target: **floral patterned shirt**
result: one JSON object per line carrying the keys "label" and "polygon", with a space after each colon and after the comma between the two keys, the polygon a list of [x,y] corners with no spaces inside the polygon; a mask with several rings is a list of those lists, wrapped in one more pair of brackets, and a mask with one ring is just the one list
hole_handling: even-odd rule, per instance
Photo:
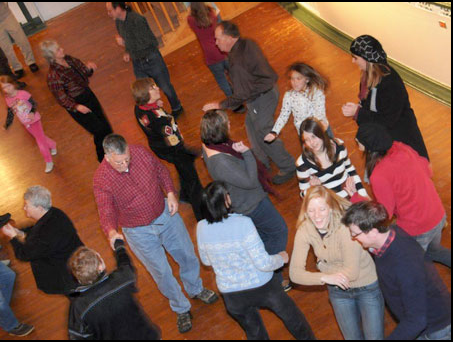
{"label": "floral patterned shirt", "polygon": [[325,96],[322,90],[315,89],[311,97],[309,96],[308,91],[300,92],[293,90],[287,91],[284,96],[281,110],[278,118],[274,125],[272,131],[278,135],[286,124],[291,113],[294,115],[294,124],[298,132],[299,132],[301,124],[304,120],[310,117],[314,117],[319,120],[329,123],[326,116],[325,103]]}

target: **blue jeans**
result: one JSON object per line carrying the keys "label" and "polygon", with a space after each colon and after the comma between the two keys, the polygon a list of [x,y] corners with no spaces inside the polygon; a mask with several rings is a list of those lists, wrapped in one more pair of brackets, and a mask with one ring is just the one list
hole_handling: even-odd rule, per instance
{"label": "blue jeans", "polygon": [[214,77],[219,86],[227,97],[232,95],[232,90],[230,85],[226,77],[225,72],[229,70],[228,60],[227,62],[226,58],[225,60],[208,66]]}
{"label": "blue jeans", "polygon": [[0,327],[4,330],[8,332],[12,330],[17,327],[19,323],[9,305],[10,303],[14,286],[15,277],[15,273],[7,266],[0,262]]}
{"label": "blue jeans", "polygon": [[137,79],[146,78],[152,78],[160,89],[164,92],[171,106],[172,112],[181,109],[181,103],[172,84],[171,84],[169,72],[164,60],[159,51],[152,51],[147,58],[132,60],[134,72]]}
{"label": "blue jeans", "polygon": [[[266,196],[250,214],[246,215],[251,218],[263,243],[268,254],[273,255],[282,251],[286,251],[286,247],[288,239],[288,229],[286,223],[283,218],[273,205],[268,196]],[[277,281],[283,282],[283,277],[281,273],[282,268],[275,272],[277,277]]]}
{"label": "blue jeans", "polygon": [[442,329],[432,333],[428,334],[423,334],[418,337],[417,336],[417,340],[428,340],[447,341],[451,341],[451,324],[446,327]]}
{"label": "blue jeans", "polygon": [[336,286],[328,286],[329,298],[334,310],[337,322],[343,335],[345,340],[384,340],[384,300],[377,281],[376,281],[368,286],[353,288],[343,290]]}
{"label": "blue jeans", "polygon": [[440,222],[431,230],[423,234],[414,237],[414,238],[426,252],[426,254],[432,261],[439,262],[451,268],[451,250],[442,246],[441,243],[442,231],[445,226],[446,220],[446,214]]}
{"label": "blue jeans", "polygon": [[149,225],[130,228],[123,228],[123,233],[131,249],[140,260],[152,276],[162,294],[169,299],[171,309],[177,313],[183,313],[189,311],[191,307],[189,300],[183,294],[180,286],[173,275],[172,270],[168,262],[165,250],[169,253],[178,264],[180,268],[180,277],[186,291],[191,298],[197,295],[203,290],[202,280],[199,275],[200,269],[199,261],[195,254],[192,242],[180,215],[177,213],[171,217],[168,211],[167,201],[165,204],[165,211]]}

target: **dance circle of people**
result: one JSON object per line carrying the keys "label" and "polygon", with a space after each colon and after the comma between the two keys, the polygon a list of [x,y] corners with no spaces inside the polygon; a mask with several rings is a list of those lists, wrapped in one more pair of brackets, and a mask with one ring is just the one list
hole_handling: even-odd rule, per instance
{"label": "dance circle of people", "polygon": [[[451,251],[440,244],[447,213],[433,184],[429,157],[402,79],[387,62],[387,55],[378,40],[368,34],[357,37],[350,46],[353,61],[361,71],[359,100],[343,104],[342,113],[357,122],[356,142],[366,157],[364,181],[371,185],[374,197],[369,197],[341,139],[335,137],[326,115],[325,92],[328,86],[327,78],[310,65],[296,61],[287,68],[291,89],[284,94],[280,115],[274,123],[274,113],[279,102],[278,77],[256,42],[241,36],[238,27],[230,21],[221,21],[218,10],[204,3],[190,3],[188,22],[200,42],[209,69],[226,97],[223,101],[206,102],[200,126],[202,150],[186,145],[176,119],[185,111],[171,82],[169,73],[146,19],[121,2],[106,2],[106,8],[117,29],[116,43],[124,49],[124,62],[131,62],[137,79],[131,86],[136,121],[148,139],[150,150],[142,146],[130,144],[112,129],[100,103],[89,86],[89,79],[98,67],[92,62],[85,63],[67,54],[55,40],[40,42],[42,54],[49,63],[47,84],[55,99],[75,121],[92,134],[99,164],[92,181],[101,227],[116,257],[117,268],[108,274],[102,256],[81,241],[73,224],[65,213],[52,205],[51,192],[42,186],[29,187],[24,194],[24,211],[36,224],[19,230],[8,212],[0,217],[2,231],[9,239],[17,259],[30,262],[37,288],[48,294],[63,294],[69,299],[68,338],[79,340],[159,340],[163,335],[157,323],[153,323],[134,296],[137,291],[135,269],[125,249],[126,243],[149,272],[176,316],[176,326],[182,334],[192,329],[191,303],[184,294],[168,263],[167,252],[180,267],[179,277],[188,296],[207,304],[215,303],[220,296],[204,286],[200,274],[200,263],[184,222],[178,213],[179,201],[189,202],[198,223],[196,233],[198,251],[201,262],[212,269],[227,312],[241,326],[249,340],[270,340],[259,311],[261,307],[273,310],[296,340],[315,340],[309,319],[287,293],[295,285],[326,285],[336,319],[345,340],[451,340],[451,297],[432,261],[451,267]],[[11,125],[15,115],[35,139],[46,164],[45,173],[53,171],[52,155],[57,154],[56,142],[45,135],[35,101],[18,81],[17,64],[10,60],[16,73],[6,72],[0,78],[1,89],[8,108],[5,130]],[[277,194],[275,186],[291,180],[297,174],[302,202],[292,256],[287,253],[288,227],[269,197]],[[9,306],[16,274],[6,265],[0,262],[0,327],[12,335],[27,336],[35,327],[17,319]],[[279,137],[292,112],[300,139],[302,154],[296,159],[288,153]],[[243,113],[250,147],[230,137],[230,124],[226,110]],[[213,181],[203,189],[194,163],[200,154]],[[386,303],[397,320],[396,328],[386,338],[384,334],[384,308]],[[160,159],[175,165],[180,180],[179,195],[167,169]],[[315,252],[317,272],[306,270],[309,248]],[[280,170],[272,178],[269,174],[271,160]],[[164,110],[161,89],[172,107]],[[282,271],[288,263],[290,280],[284,279]]]}

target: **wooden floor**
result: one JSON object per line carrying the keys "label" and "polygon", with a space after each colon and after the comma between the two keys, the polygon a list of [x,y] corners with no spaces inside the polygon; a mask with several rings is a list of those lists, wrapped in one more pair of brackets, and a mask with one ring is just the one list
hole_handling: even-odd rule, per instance
{"label": "wooden floor", "polygon": [[[58,154],[54,160],[56,167],[51,174],[44,174],[44,162],[33,140],[17,119],[8,131],[0,131],[0,212],[10,212],[19,225],[30,223],[23,211],[23,194],[27,187],[38,184],[48,187],[53,194],[53,204],[66,212],[74,222],[83,241],[102,254],[110,270],[114,265],[114,258],[100,227],[92,189],[92,176],[98,165],[92,138],[70,118],[66,111],[56,104],[46,85],[47,67],[39,52],[38,43],[44,39],[55,38],[67,53],[85,61],[94,60],[100,68],[91,79],[91,87],[102,103],[115,131],[125,136],[129,143],[148,144],[133,116],[133,100],[128,89],[134,78],[131,65],[121,61],[122,53],[114,41],[115,25],[106,13],[104,3],[87,3],[49,22],[47,29],[33,36],[31,42],[41,69],[37,74],[28,72],[24,79],[38,104],[45,130],[58,144]],[[353,163],[362,174],[364,161],[354,142],[356,124],[341,115],[341,105],[347,101],[357,101],[359,72],[348,54],[316,35],[274,3],[264,3],[234,19],[241,29],[242,35],[257,40],[274,68],[280,76],[278,83],[281,97],[289,85],[284,73],[286,67],[298,59],[312,65],[329,78],[331,86],[327,94],[327,114],[335,135],[344,140]],[[134,256],[134,260],[138,273],[139,299],[147,313],[162,329],[164,340],[245,340],[244,331],[227,315],[222,300],[213,305],[205,305],[192,300],[193,328],[189,333],[179,334],[176,327],[176,315],[171,311],[167,300],[160,293],[150,275]],[[203,104],[211,100],[221,99],[223,95],[204,63],[199,44],[195,41],[165,57],[173,84],[187,113],[178,121],[186,141],[192,145],[200,146],[199,127]],[[15,292],[11,305],[19,320],[35,325],[35,331],[25,338],[33,340],[67,340],[67,316],[68,302],[65,297],[47,295],[37,290],[29,264],[15,260],[9,245],[3,236],[1,242],[12,261],[12,267],[17,273]],[[409,95],[430,154],[434,171],[434,180],[451,222],[451,109],[409,88]],[[305,314],[319,340],[341,340],[342,336],[337,326],[325,287],[298,287],[288,292]],[[282,196],[281,200],[271,199],[287,222],[289,229],[288,253],[292,251],[296,220],[301,203],[298,194],[296,178],[277,188]],[[279,319],[267,311],[261,311],[271,339],[289,340],[293,339]],[[289,121],[281,136],[291,154],[297,158],[301,150],[293,124]],[[243,114],[231,114],[232,137],[236,140],[246,140]],[[195,245],[196,221],[189,206],[182,203],[180,212]],[[211,269],[202,267],[201,274],[205,286],[216,290],[214,274]],[[197,160],[196,165],[204,185],[211,181],[202,160]],[[438,265],[442,277],[451,291],[451,270]],[[451,229],[449,225],[443,234],[443,245],[451,247]],[[386,330],[387,334],[396,324],[386,312]],[[178,178],[174,167],[167,164],[176,183]],[[0,340],[11,339],[5,332],[0,330]],[[309,268],[314,268],[313,256],[310,252]],[[171,261],[175,275],[179,274],[177,266]],[[0,117],[2,121],[6,112],[1,106]]]}

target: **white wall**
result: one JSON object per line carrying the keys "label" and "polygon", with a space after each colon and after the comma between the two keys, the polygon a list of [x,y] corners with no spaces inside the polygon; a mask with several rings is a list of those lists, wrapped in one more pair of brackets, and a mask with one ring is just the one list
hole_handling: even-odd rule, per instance
{"label": "white wall", "polygon": [[39,12],[43,20],[46,21],[59,15],[85,2],[33,2]]}
{"label": "white wall", "polygon": [[[8,6],[18,21],[19,22],[23,24],[27,22],[27,21],[20,8],[17,3],[18,2],[8,2]],[[24,3],[32,18],[38,17],[39,13],[36,8],[33,2],[24,2]]]}
{"label": "white wall", "polygon": [[[425,10],[406,2],[303,2],[302,5],[319,17],[342,32],[354,38],[363,34],[372,35],[380,41],[388,56],[406,66],[443,84],[451,87],[451,18],[443,15]],[[447,30],[439,26],[439,20],[446,22]]]}

